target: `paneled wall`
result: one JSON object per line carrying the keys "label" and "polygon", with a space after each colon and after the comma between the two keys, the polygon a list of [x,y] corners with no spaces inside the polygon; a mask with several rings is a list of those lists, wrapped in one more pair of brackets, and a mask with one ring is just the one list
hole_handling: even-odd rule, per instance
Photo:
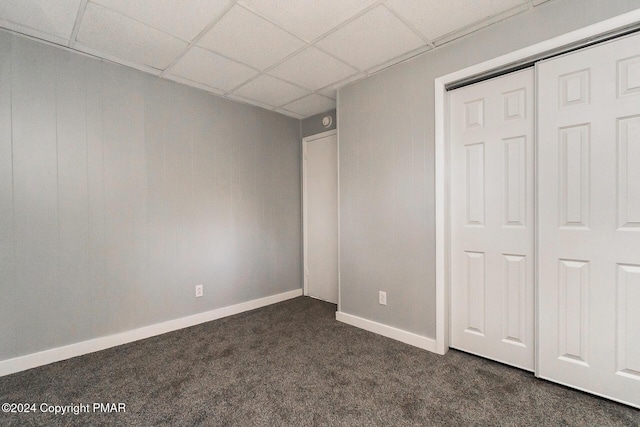
{"label": "paneled wall", "polygon": [[[301,288],[299,121],[275,113],[215,97],[204,92],[13,35],[0,34],[0,360],[99,337],[295,289]],[[195,299],[194,285],[204,283],[204,297]]]}

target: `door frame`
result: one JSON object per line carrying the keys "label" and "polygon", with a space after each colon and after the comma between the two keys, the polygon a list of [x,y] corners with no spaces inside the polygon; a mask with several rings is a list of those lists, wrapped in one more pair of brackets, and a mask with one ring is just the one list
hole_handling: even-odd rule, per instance
{"label": "door frame", "polygon": [[340,277],[339,246],[340,234],[339,215],[340,209],[339,186],[339,145],[337,135],[337,129],[327,131],[302,138],[301,144],[302,144],[301,170],[302,178],[302,232],[303,254],[303,294],[308,297],[308,266],[307,257],[308,253],[307,210],[307,190],[306,157],[307,151],[306,144],[312,141],[336,135],[336,156],[337,178],[338,184],[336,190],[337,202],[338,230],[338,311],[340,306],[340,291],[339,287]]}
{"label": "door frame", "polygon": [[[448,97],[446,87],[451,84],[496,70],[515,65],[532,58],[543,58],[564,47],[582,43],[586,44],[591,38],[640,23],[640,10],[635,10],[582,28],[495,58],[439,77],[434,80],[435,96],[435,172],[436,274],[436,338],[435,353],[445,354],[449,348],[450,312],[450,226],[450,204],[449,192],[450,174]],[[537,318],[538,290],[537,277],[534,285],[536,290],[534,312]],[[535,342],[538,343],[538,325],[536,320],[535,325]],[[538,371],[536,355],[535,370]],[[537,189],[534,197],[537,202]],[[537,343],[535,351],[537,356]]]}

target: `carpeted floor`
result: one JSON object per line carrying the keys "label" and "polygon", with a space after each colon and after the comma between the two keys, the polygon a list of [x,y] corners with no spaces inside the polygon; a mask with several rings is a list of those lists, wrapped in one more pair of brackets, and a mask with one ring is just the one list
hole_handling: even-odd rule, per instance
{"label": "carpeted floor", "polygon": [[[36,403],[36,414],[0,414],[0,425],[127,425],[322,426],[512,425],[517,426],[640,426],[640,411],[632,408],[534,378],[532,374],[453,350],[443,357],[335,321],[335,305],[301,297],[268,307],[107,350],[0,378],[0,402]],[[90,404],[90,413],[56,415],[39,413],[42,402],[51,405]],[[126,403],[126,413],[107,413],[93,412],[93,402]]]}

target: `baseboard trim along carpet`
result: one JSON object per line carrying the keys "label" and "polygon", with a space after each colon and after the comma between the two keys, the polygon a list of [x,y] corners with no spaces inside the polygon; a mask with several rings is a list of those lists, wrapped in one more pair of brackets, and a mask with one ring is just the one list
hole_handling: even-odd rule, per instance
{"label": "baseboard trim along carpet", "polygon": [[436,351],[436,340],[418,335],[417,334],[386,325],[342,312],[337,311],[336,314],[336,320],[395,340],[435,353]]}
{"label": "baseboard trim along carpet", "polygon": [[0,377],[10,374],[94,352],[158,335],[193,326],[266,306],[301,296],[302,288],[245,302],[160,323],[147,326],[124,332],[51,349],[2,361],[0,361]]}

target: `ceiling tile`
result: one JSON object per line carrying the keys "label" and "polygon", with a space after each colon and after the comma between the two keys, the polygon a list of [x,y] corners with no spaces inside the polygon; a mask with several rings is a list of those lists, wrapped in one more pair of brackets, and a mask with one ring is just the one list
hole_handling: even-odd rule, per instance
{"label": "ceiling tile", "polygon": [[385,7],[381,5],[372,10],[319,41],[317,45],[326,51],[331,53],[357,67],[361,70],[365,70],[425,45],[421,39]]}
{"label": "ceiling tile", "polygon": [[289,111],[305,116],[309,116],[325,112],[336,107],[335,100],[316,94],[312,94],[308,96],[283,106],[282,108]]}
{"label": "ceiling tile", "polygon": [[309,47],[276,67],[269,71],[270,74],[313,90],[329,85],[357,73],[357,70],[349,66],[314,47]]}
{"label": "ceiling tile", "polygon": [[135,63],[146,65],[159,69],[164,69],[187,46],[185,42],[98,5],[92,3],[88,3],[77,38],[78,42],[89,47]]}
{"label": "ceiling tile", "polygon": [[360,12],[367,7],[376,2],[375,0],[278,0],[239,0],[239,3],[272,21],[276,24],[307,41],[313,40]]}
{"label": "ceiling tile", "polygon": [[0,3],[0,20],[19,25],[36,31],[42,33],[64,38],[68,40],[71,36],[80,4],[82,0],[59,0],[55,1],[47,0],[2,0]]}
{"label": "ceiling tile", "polygon": [[114,10],[157,29],[190,42],[210,23],[219,16],[232,4],[232,0],[150,0],[90,0]]}
{"label": "ceiling tile", "polygon": [[198,43],[198,45],[223,54],[229,57],[263,70],[278,62],[296,50],[302,47],[305,43],[285,31],[239,6],[234,6]]}
{"label": "ceiling tile", "polygon": [[256,75],[258,71],[209,51],[196,46],[194,46],[169,70],[170,74],[180,76],[199,83],[226,91],[229,91]]}
{"label": "ceiling tile", "polygon": [[440,0],[423,0],[419,1],[409,0],[386,0],[385,4],[394,10],[426,37],[432,40],[491,16],[528,2],[528,0],[457,0],[454,12],[451,3]]}
{"label": "ceiling tile", "polygon": [[299,87],[267,75],[262,75],[238,89],[234,93],[246,98],[258,101],[264,104],[270,105],[275,107],[283,105],[303,96],[309,92]]}

